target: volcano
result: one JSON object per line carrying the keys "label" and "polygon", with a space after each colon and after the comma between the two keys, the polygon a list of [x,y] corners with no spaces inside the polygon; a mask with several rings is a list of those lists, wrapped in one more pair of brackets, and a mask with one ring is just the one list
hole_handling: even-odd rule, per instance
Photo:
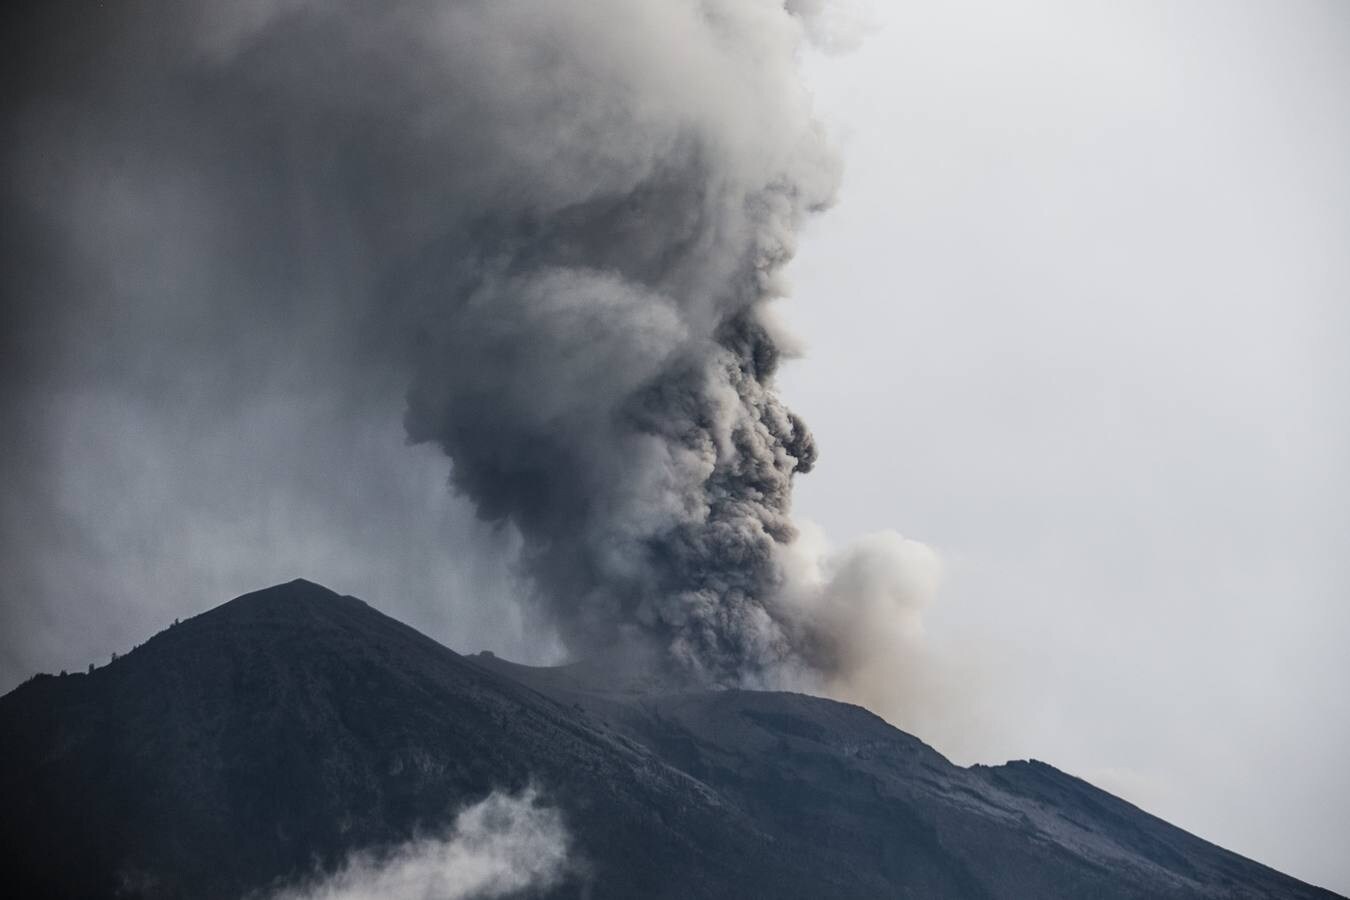
{"label": "volcano", "polygon": [[1041,761],[963,768],[862,708],[799,694],[735,690],[698,690],[616,679],[600,666],[526,667],[485,655],[462,656],[358,600],[301,580],[246,595],[163,631],[127,655],[87,674],[35,677],[0,699],[0,831],[7,879],[20,897],[259,897],[341,868],[354,852],[379,852],[446,826],[460,810],[496,792],[534,790],[566,823],[572,862],[547,896],[604,898],[903,897],[948,898],[1329,898],[1335,896],[1201,840]]}

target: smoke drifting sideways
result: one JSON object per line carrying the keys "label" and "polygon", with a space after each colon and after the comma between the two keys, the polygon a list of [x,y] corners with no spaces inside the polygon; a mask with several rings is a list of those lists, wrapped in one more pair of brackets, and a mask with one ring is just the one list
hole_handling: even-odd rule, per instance
{"label": "smoke drifting sideways", "polygon": [[[813,436],[774,392],[774,374],[793,344],[771,312],[804,218],[829,206],[841,172],[797,71],[807,41],[838,38],[832,4],[811,0],[603,0],[564,4],[501,0],[254,0],[239,4],[144,0],[100,5],[49,3],[11,14],[10,144],[4,166],[6,322],[5,423],[37,418],[63,385],[117,374],[140,391],[189,376],[222,408],[287,380],[333,383],[356,411],[400,384],[408,440],[439,447],[452,463],[452,482],[485,520],[515,529],[538,607],[575,655],[632,656],[708,684],[820,683],[843,695],[860,695],[912,637],[934,565],[929,552],[891,534],[834,554],[802,538],[790,514],[792,481],[816,460]],[[43,447],[14,445],[6,453],[42,460]]]}

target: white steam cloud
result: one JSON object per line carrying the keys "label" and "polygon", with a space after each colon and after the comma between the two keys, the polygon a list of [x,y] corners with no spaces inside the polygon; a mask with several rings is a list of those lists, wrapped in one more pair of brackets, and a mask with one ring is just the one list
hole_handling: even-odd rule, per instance
{"label": "white steam cloud", "polygon": [[811,522],[798,521],[798,536],[779,550],[778,563],[783,575],[784,602],[795,608],[819,646],[818,652],[831,663],[803,672],[780,671],[777,678],[793,686],[864,706],[902,727],[927,733],[946,718],[945,704],[951,697],[952,664],[925,641],[924,615],[936,600],[944,569],[939,554],[927,545],[889,530],[866,535],[841,548],[833,547],[822,530]]}
{"label": "white steam cloud", "polygon": [[496,792],[459,813],[449,833],[442,837],[416,839],[385,853],[362,852],[354,855],[334,874],[273,894],[269,900],[483,900],[545,890],[559,885],[569,874],[569,836],[559,811],[541,804],[534,788],[515,794]]}

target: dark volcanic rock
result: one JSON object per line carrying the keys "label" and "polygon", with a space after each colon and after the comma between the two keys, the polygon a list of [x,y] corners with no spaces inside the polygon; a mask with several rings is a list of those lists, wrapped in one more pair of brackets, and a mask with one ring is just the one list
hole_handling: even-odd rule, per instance
{"label": "dark volcanic rock", "polygon": [[497,789],[515,790],[533,782],[564,815],[580,865],[557,897],[1098,897],[1333,897],[1200,840],[1041,762],[963,769],[861,708],[799,695],[737,691],[666,693],[606,682],[606,674],[580,666],[536,670],[484,656],[463,657],[357,601],[299,580],[242,597],[159,634],[139,649],[88,675],[35,678],[0,700],[0,835],[12,896],[236,897],[338,864],[350,850],[391,846],[449,821],[457,810]]}

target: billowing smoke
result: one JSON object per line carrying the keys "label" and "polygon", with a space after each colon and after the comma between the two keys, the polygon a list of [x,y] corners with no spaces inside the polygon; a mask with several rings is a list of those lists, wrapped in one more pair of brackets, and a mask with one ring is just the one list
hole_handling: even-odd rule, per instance
{"label": "billowing smoke", "polygon": [[273,892],[269,900],[467,900],[540,894],[554,888],[572,874],[569,834],[558,811],[542,804],[532,788],[519,794],[495,793],[461,811],[446,835],[418,838],[383,852],[367,851],[354,854],[333,873]]}
{"label": "billowing smoke", "polygon": [[[858,617],[891,608],[875,578],[909,578],[854,554],[833,579],[804,577],[790,509],[792,483],[817,457],[812,435],[773,390],[786,342],[771,310],[803,218],[831,203],[839,171],[796,69],[808,40],[838,32],[818,0],[390,0],[253,0],[244,4],[143,0],[99,5],[46,4],[22,24],[43,31],[14,110],[22,139],[6,158],[6,205],[39,230],[55,262],[14,289],[16,311],[42,305],[84,378],[111,364],[143,386],[184,373],[210,384],[203,395],[224,406],[284,382],[331,379],[358,413],[401,385],[408,439],[437,446],[452,460],[452,482],[486,520],[517,530],[540,608],[576,654],[631,650],[671,662],[676,670],[712,683],[758,683],[787,671],[823,674],[828,683],[860,669],[858,652],[892,653]],[[876,546],[865,557],[887,559],[894,547]],[[9,266],[24,249],[6,247]]]}
{"label": "billowing smoke", "polygon": [[[439,444],[454,462],[454,482],[488,518],[510,520],[525,537],[526,562],[572,646],[603,647],[649,636],[696,674],[727,681],[774,666],[798,653],[796,624],[779,604],[774,547],[794,537],[788,514],[792,475],[810,469],[815,453],[811,436],[771,391],[780,352],[764,307],[782,290],[778,280],[803,214],[829,201],[835,167],[793,71],[801,25],[776,2],[601,4],[580,17],[574,7],[510,25],[520,45],[503,71],[473,75],[476,82],[499,82],[554,56],[523,97],[491,98],[491,106],[508,120],[470,170],[489,171],[522,140],[529,150],[510,164],[504,184],[449,247],[434,248],[418,305],[426,312],[406,421],[411,439]],[[501,28],[500,10],[487,23],[470,30]]]}

